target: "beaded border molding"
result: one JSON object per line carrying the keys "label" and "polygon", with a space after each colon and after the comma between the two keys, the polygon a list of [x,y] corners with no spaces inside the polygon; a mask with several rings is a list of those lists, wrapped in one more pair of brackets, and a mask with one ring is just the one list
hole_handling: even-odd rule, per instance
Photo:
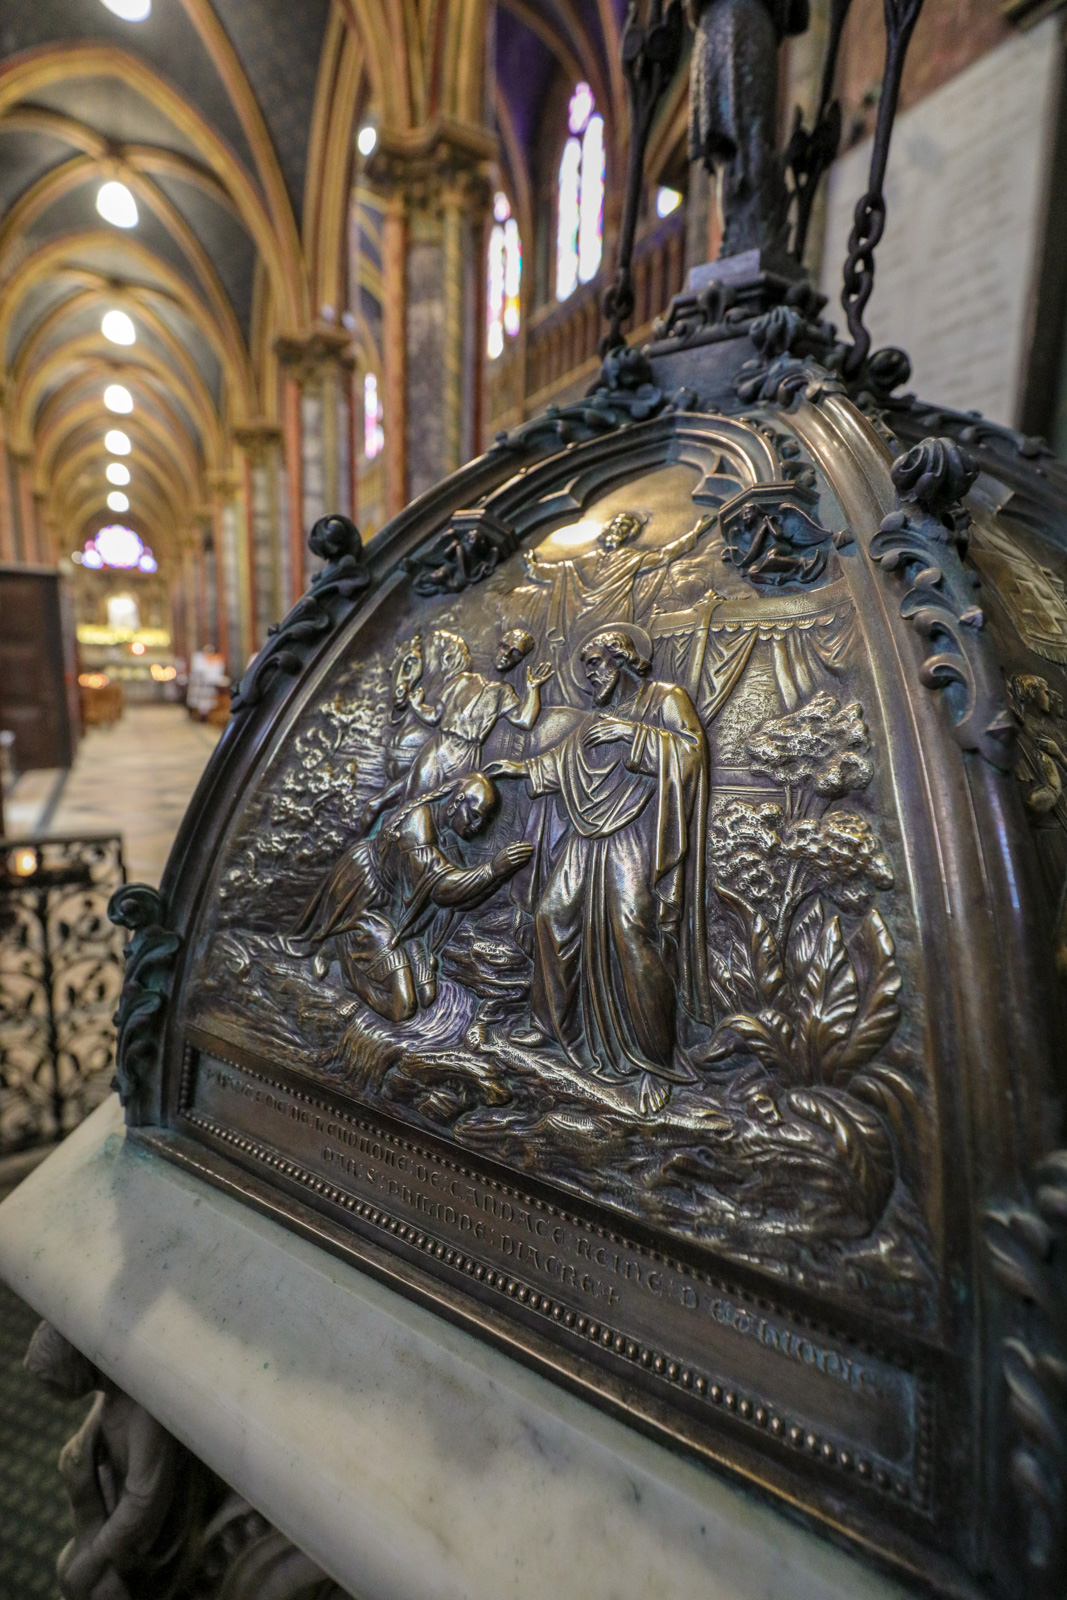
{"label": "beaded border molding", "polygon": [[[201,1046],[185,1042],[178,1106],[181,1120],[371,1227],[390,1235],[547,1320],[637,1366],[658,1381],[690,1392],[703,1402],[709,1415],[724,1411],[755,1433],[767,1435],[784,1447],[920,1512],[929,1512],[932,1441],[930,1379],[872,1345],[850,1336],[847,1342],[858,1351],[890,1364],[914,1381],[916,1397],[914,1472],[911,1480],[826,1437],[754,1393],[697,1370],[676,1357],[638,1341],[607,1321],[588,1316],[516,1275],[504,1271],[320,1177],[263,1141],[230,1129],[192,1108],[193,1072]],[[736,1291],[736,1286],[610,1230],[585,1215],[567,1211],[489,1175],[382,1128],[374,1121],[345,1112],[308,1092],[255,1072],[263,1087],[293,1099],[387,1145],[433,1161],[456,1174],[488,1186],[501,1195],[626,1248],[726,1295]],[[747,1295],[761,1313],[790,1319],[811,1334],[842,1338],[836,1330],[766,1297]],[[212,1040],[209,1053],[213,1059],[243,1074],[252,1071]]]}

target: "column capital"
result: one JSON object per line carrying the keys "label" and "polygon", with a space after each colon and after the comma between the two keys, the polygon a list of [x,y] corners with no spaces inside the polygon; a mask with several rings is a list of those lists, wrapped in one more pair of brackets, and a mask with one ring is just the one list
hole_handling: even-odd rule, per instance
{"label": "column capital", "polygon": [[258,464],[265,460],[271,449],[281,443],[282,431],[279,425],[269,422],[264,419],[255,419],[247,424],[232,429],[235,442],[253,464]]}
{"label": "column capital", "polygon": [[368,185],[387,201],[399,201],[411,209],[427,209],[437,205],[448,191],[462,203],[474,207],[489,204],[492,168],[499,155],[496,135],[483,128],[441,116],[417,129],[400,132],[383,127],[376,149],[366,163],[364,175]]}
{"label": "column capital", "polygon": [[301,383],[314,379],[330,366],[353,367],[355,361],[351,338],[348,332],[329,323],[320,322],[304,335],[281,335],[274,341],[274,349],[282,366]]}
{"label": "column capital", "polygon": [[240,475],[231,469],[218,469],[207,472],[207,481],[214,501],[224,500],[236,493],[240,485]]}

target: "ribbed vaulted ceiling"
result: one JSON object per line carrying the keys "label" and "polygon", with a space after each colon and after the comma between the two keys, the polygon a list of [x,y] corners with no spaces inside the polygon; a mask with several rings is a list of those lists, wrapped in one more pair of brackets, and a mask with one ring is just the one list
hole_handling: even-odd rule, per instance
{"label": "ribbed vaulted ceiling", "polygon": [[[166,557],[205,505],[213,474],[231,471],[235,429],[278,421],[277,336],[304,337],[349,304],[345,259],[354,126],[366,111],[400,139],[430,125],[475,126],[497,123],[503,170],[526,227],[532,227],[531,159],[547,89],[554,76],[589,80],[617,140],[625,140],[624,96],[617,63],[621,0],[502,0],[494,18],[485,0],[157,0],[147,21],[123,22],[99,0],[5,0],[0,10],[0,339],[9,450],[32,463],[33,484],[61,550],[73,548],[106,519],[103,434],[118,424],[132,439],[129,522]],[[135,197],[140,222],[130,231],[112,226],[97,213],[96,193],[109,178],[123,182]],[[123,309],[135,322],[136,344],[116,347],[100,331],[108,309]],[[133,414],[113,418],[102,405],[103,388],[115,381],[134,395]],[[661,123],[674,129],[681,103],[677,95]]]}

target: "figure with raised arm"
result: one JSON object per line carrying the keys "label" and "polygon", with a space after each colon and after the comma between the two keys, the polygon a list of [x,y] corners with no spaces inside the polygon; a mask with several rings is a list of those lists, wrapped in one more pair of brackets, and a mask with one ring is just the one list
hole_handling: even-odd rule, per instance
{"label": "figure with raised arm", "polygon": [[636,541],[650,519],[646,513],[623,511],[606,523],[596,538],[595,548],[587,554],[550,563],[527,551],[523,557],[527,577],[536,584],[549,589],[546,637],[565,702],[580,707],[586,694],[582,673],[574,668],[573,653],[575,641],[589,635],[597,626],[616,622],[632,623],[650,610],[670,562],[693,551],[703,535],[713,526],[714,518],[707,515],[683,536],[659,548],[637,546]]}
{"label": "figure with raised arm", "polygon": [[380,815],[403,801],[409,801],[479,767],[485,741],[501,718],[523,730],[532,728],[540,712],[540,688],[554,670],[547,664],[528,670],[522,698],[508,682],[490,680],[474,669],[470,651],[463,637],[449,630],[435,629],[423,651],[424,663],[423,680],[408,691],[407,704],[428,732],[406,772],[368,800],[361,815],[361,831],[368,834]]}
{"label": "figure with raised arm", "polygon": [[571,826],[534,913],[534,968],[530,1028],[511,1037],[525,1048],[555,1042],[581,1070],[607,1079],[639,1078],[638,1102],[645,1112],[664,1105],[672,1082],[693,1081],[694,1074],[678,1050],[678,1004],[698,1021],[710,1020],[705,921],[705,849],[708,794],[708,748],[702,727],[686,690],[651,678],[652,650],[648,635],[631,624],[596,629],[576,654],[597,712],[554,747],[522,762],[491,762],[486,775],[526,780],[532,795],[558,794]]}

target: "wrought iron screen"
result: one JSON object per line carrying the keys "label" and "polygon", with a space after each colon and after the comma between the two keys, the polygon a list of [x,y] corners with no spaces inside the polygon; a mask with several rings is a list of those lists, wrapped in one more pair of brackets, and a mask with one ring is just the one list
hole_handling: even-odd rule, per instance
{"label": "wrought iron screen", "polygon": [[120,836],[98,835],[78,838],[46,838],[0,841],[0,1155],[62,1136],[79,1123],[109,1092],[114,1068],[115,1030],[112,1020],[121,987],[126,932],[107,920],[107,900],[126,880]]}

